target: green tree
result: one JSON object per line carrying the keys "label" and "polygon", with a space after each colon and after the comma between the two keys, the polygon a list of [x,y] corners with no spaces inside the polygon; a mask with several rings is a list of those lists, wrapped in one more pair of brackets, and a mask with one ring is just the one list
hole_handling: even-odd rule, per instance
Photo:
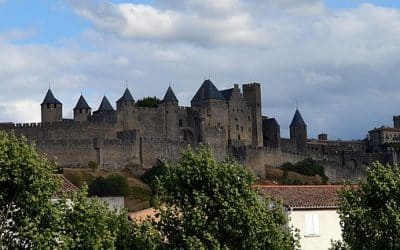
{"label": "green tree", "polygon": [[166,248],[183,249],[293,249],[297,241],[292,237],[291,230],[284,228],[287,222],[286,217],[281,206],[276,203],[274,207],[269,199],[262,199],[252,187],[254,176],[242,166],[232,161],[217,163],[208,147],[204,147],[197,150],[189,149],[182,153],[180,161],[174,166],[167,165],[166,173],[158,177],[158,191],[156,198],[159,204],[163,204],[160,208],[160,220],[157,224],[157,228],[167,237]]}
{"label": "green tree", "polygon": [[161,102],[158,98],[154,96],[155,97],[146,97],[142,98],[137,101],[137,105],[140,107],[157,108],[158,106]]}
{"label": "green tree", "polygon": [[116,213],[108,210],[106,206],[96,199],[87,198],[86,187],[82,191],[72,194],[61,194],[59,190],[60,184],[54,176],[55,166],[37,153],[34,145],[29,145],[25,138],[19,138],[14,134],[9,134],[0,131],[0,249],[145,249],[154,249],[163,239],[159,233],[148,223],[139,225],[128,221],[127,212]]}
{"label": "green tree", "polygon": [[[340,216],[343,233],[343,239],[346,244],[348,249],[400,249],[400,170],[397,166],[383,165],[379,163],[374,163],[372,167],[367,171],[366,179],[360,181],[358,186],[350,186],[344,189],[340,194],[340,203],[338,212]],[[339,243],[335,244],[336,249],[343,249],[347,247],[338,248]]]}
{"label": "green tree", "polygon": [[329,179],[326,175],[324,169],[321,165],[317,164],[317,162],[311,158],[307,158],[305,159],[294,164],[293,164],[289,162],[285,163],[280,167],[282,170],[289,171],[293,171],[304,175],[311,176],[317,175],[321,176],[322,180],[322,181],[325,185],[329,180]]}
{"label": "green tree", "polygon": [[56,170],[55,166],[44,158],[39,156],[36,151],[34,146],[28,144],[25,138],[19,138],[13,133],[9,134],[0,131],[0,245],[10,248],[48,248],[56,243],[55,239],[61,235],[57,228],[61,221],[62,217],[58,209],[57,210],[50,200],[55,196],[60,184],[53,178],[53,174]]}

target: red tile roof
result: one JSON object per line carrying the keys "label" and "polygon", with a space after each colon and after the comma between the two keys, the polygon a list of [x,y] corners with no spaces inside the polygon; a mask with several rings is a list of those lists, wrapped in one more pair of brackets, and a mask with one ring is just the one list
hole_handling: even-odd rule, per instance
{"label": "red tile roof", "polygon": [[55,178],[61,181],[61,183],[60,192],[64,193],[65,192],[76,192],[80,189],[77,187],[68,180],[64,175],[60,174],[54,174]]}
{"label": "red tile roof", "polygon": [[148,218],[152,219],[156,221],[159,221],[159,219],[155,217],[158,212],[159,211],[153,208],[149,208],[140,211],[134,212],[129,214],[129,218],[130,217],[132,221],[139,222],[141,222],[147,219]]}
{"label": "red tile roof", "polygon": [[284,206],[295,209],[314,208],[337,208],[339,199],[338,195],[338,191],[345,187],[341,185],[298,185],[294,186],[290,185],[255,185],[252,187],[259,189],[262,194],[265,194],[277,200],[281,200],[283,202]]}

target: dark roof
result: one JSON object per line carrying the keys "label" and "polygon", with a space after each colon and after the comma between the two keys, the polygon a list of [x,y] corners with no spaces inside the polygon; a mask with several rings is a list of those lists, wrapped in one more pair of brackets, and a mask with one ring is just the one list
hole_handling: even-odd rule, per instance
{"label": "dark roof", "polygon": [[163,99],[163,102],[178,102],[178,100],[174,92],[171,87],[168,87],[167,91]]}
{"label": "dark roof", "polygon": [[74,110],[77,109],[91,109],[91,108],[88,104],[83,96],[84,95],[81,95],[74,109]]}
{"label": "dark roof", "polygon": [[63,193],[68,192],[76,192],[80,189],[77,187],[68,180],[64,175],[60,174],[56,174],[53,176],[61,182],[60,190],[59,191]]}
{"label": "dark roof", "polygon": [[234,88],[230,88],[230,89],[221,90],[220,92],[224,97],[226,101],[229,101],[231,96],[232,96],[232,91],[233,93]]}
{"label": "dark roof", "polygon": [[117,101],[117,103],[124,102],[134,102],[134,99],[131,93],[128,88],[126,88],[124,93],[122,97]]}
{"label": "dark roof", "polygon": [[263,118],[262,121],[263,125],[268,126],[280,126],[279,124],[275,118]]}
{"label": "dark roof", "polygon": [[306,126],[306,124],[303,119],[298,109],[296,109],[296,111],[291,123],[290,126]]}
{"label": "dark roof", "polygon": [[205,80],[195,95],[192,100],[192,102],[196,102],[205,100],[214,99],[221,100],[225,100],[224,96],[222,95],[211,81],[212,80]]}
{"label": "dark roof", "polygon": [[100,105],[98,111],[115,111],[111,104],[110,103],[106,96],[104,96]]}
{"label": "dark roof", "polygon": [[55,98],[50,88],[47,92],[45,97],[41,105],[46,104],[63,104],[60,101]]}
{"label": "dark roof", "polygon": [[332,208],[337,208],[339,200],[338,191],[348,187],[340,185],[292,185],[256,185],[253,187],[259,189],[261,193],[269,196],[276,200],[281,200],[286,207],[298,209],[313,208],[321,209]]}

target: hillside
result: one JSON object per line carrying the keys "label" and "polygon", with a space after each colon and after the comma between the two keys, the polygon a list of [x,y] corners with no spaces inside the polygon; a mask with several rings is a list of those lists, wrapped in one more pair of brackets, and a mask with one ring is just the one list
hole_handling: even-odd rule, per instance
{"label": "hillside", "polygon": [[150,207],[151,191],[149,187],[138,178],[133,175],[127,170],[123,170],[119,172],[108,172],[100,170],[95,171],[91,169],[85,168],[86,169],[65,168],[63,171],[64,176],[75,185],[80,188],[86,182],[88,185],[92,182],[98,177],[107,177],[108,175],[117,173],[122,175],[126,177],[128,182],[129,188],[129,193],[127,197],[125,197],[125,205],[129,211],[133,212],[141,210]]}

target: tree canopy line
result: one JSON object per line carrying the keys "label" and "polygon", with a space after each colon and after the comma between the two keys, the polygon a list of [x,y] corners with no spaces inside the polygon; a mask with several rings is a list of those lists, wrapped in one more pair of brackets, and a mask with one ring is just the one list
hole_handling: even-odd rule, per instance
{"label": "tree canopy line", "polygon": [[[60,184],[52,175],[58,170],[55,165],[37,153],[34,145],[29,145],[26,140],[15,135],[0,132],[0,249],[179,249],[298,249],[298,237],[293,229],[286,226],[288,221],[280,204],[258,194],[252,187],[254,176],[245,168],[234,161],[217,162],[213,157],[210,149],[206,147],[195,150],[190,148],[183,152],[178,163],[173,165],[165,164],[154,169],[147,176],[154,192],[154,199],[153,203],[159,212],[157,220],[149,219],[139,223],[129,221],[126,211],[118,213],[108,210],[105,204],[94,198],[88,198],[87,186],[77,193],[68,194],[59,192]],[[400,170],[396,167],[384,166],[376,163],[368,172],[366,178],[357,187],[351,186],[344,188],[340,196],[339,212],[343,229],[343,242],[334,242],[331,249],[400,249]]]}

